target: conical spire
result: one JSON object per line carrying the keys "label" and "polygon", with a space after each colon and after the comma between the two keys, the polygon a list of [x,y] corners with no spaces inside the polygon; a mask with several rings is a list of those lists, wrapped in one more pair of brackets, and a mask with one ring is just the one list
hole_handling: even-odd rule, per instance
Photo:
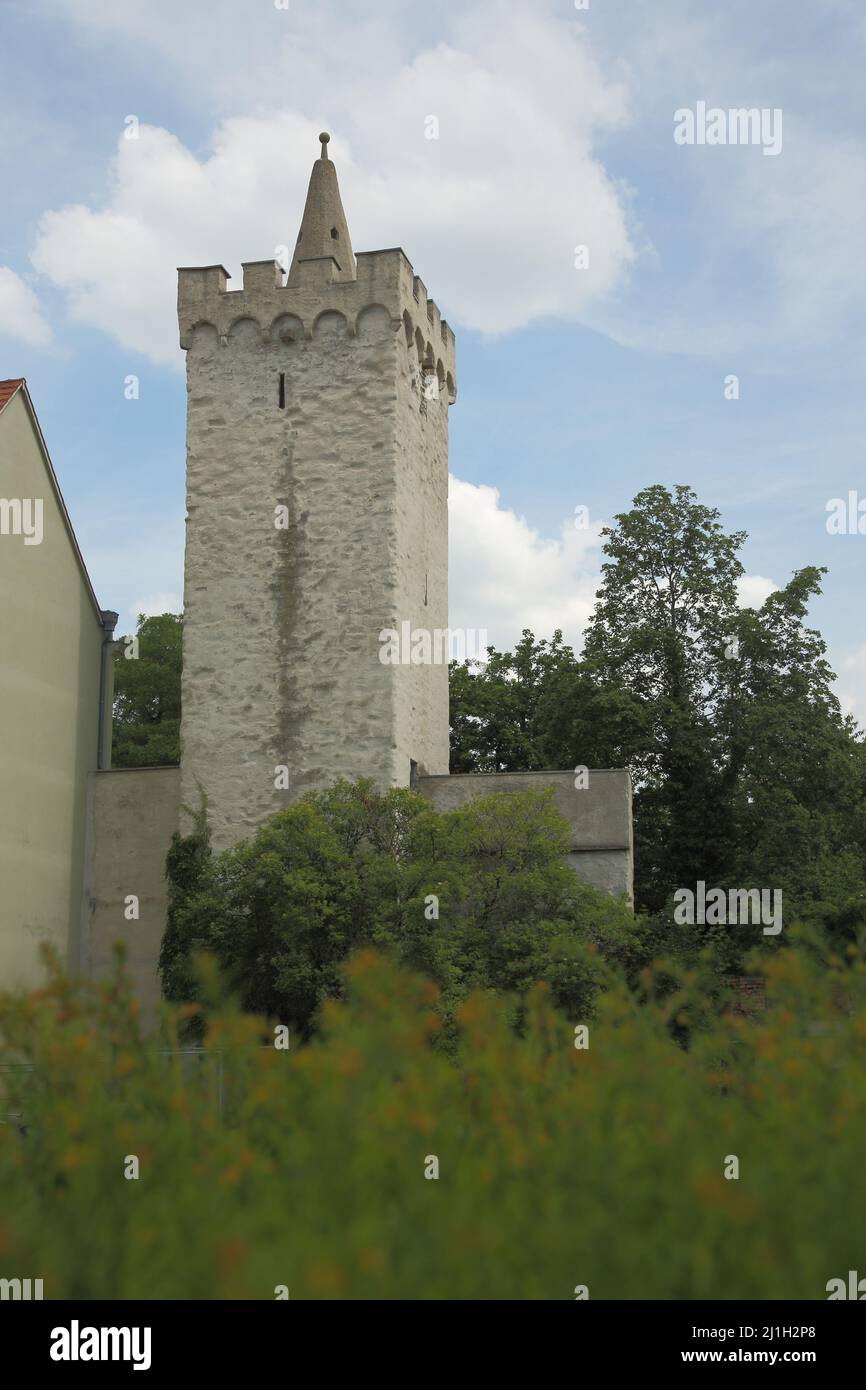
{"label": "conical spire", "polygon": [[288,279],[290,286],[300,281],[300,264],[311,261],[334,262],[333,273],[329,278],[338,281],[354,280],[356,276],[356,264],[340,195],[335,167],[326,151],[331,136],[324,131],[319,138],[322,146],[321,155],[313,165],[302,221]]}

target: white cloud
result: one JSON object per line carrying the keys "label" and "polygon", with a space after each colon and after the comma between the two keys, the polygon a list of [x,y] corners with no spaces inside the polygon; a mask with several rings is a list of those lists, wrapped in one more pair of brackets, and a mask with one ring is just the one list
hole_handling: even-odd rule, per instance
{"label": "white cloud", "polygon": [[768,578],[757,575],[744,575],[737,583],[739,607],[758,609],[762,606],[768,596],[779,587],[775,582]]}
{"label": "white cloud", "polygon": [[844,713],[852,715],[866,728],[866,643],[843,658],[838,665],[839,675],[836,691]]}
{"label": "white cloud", "polygon": [[31,287],[11,268],[0,266],[0,336],[15,339],[31,346],[43,346],[51,340],[51,330],[42,313],[37,296]]}
{"label": "white cloud", "polygon": [[137,600],[129,605],[128,612],[131,617],[135,619],[142,614],[147,617],[160,615],[167,612],[174,613],[182,613],[183,606],[182,599],[177,593],[169,592],[156,592]]}
{"label": "white cloud", "polygon": [[[176,263],[256,259],[294,237],[317,129],[331,128],[356,250],[401,243],[452,322],[490,332],[509,331],[546,315],[578,320],[632,348],[737,357],[731,371],[749,356],[818,342],[861,317],[866,303],[866,270],[859,254],[866,230],[866,147],[858,134],[856,33],[843,0],[836,21],[853,32],[834,55],[832,80],[807,43],[776,43],[786,11],[780,0],[732,0],[722,9],[676,0],[661,5],[595,6],[585,14],[560,0],[442,0],[433,10],[392,0],[352,8],[333,0],[296,0],[284,11],[267,1],[239,8],[236,0],[55,0],[87,44],[148,65],[197,112],[218,112],[208,154],[188,153],[163,130],[149,155],[127,142],[105,206],[61,210],[43,223],[36,248],[37,265],[66,289],[74,314],[162,361],[176,360],[173,272]],[[781,107],[784,115],[784,151],[772,160],[755,148],[677,147],[673,140],[674,111],[699,99],[723,106]],[[590,245],[590,272],[573,269],[574,246]],[[431,113],[440,120],[440,139],[424,140],[424,120]],[[636,192],[608,171],[631,167]],[[624,130],[628,141],[604,143]]]}
{"label": "white cloud", "polygon": [[[175,315],[175,266],[223,262],[236,275],[241,261],[266,258],[280,244],[294,244],[319,130],[329,122],[348,220],[356,251],[401,244],[447,316],[465,326],[498,334],[547,315],[578,319],[620,284],[636,253],[627,223],[627,191],[610,177],[594,151],[599,139],[628,120],[624,88],[604,77],[580,29],[547,16],[481,4],[455,23],[452,43],[437,42],[389,65],[359,62],[354,40],[373,49],[365,21],[341,20],[340,53],[353,53],[350,69],[338,55],[330,79],[314,88],[313,79],[334,51],[314,25],[303,35],[312,48],[301,62],[275,40],[264,90],[279,76],[280,105],[264,114],[228,117],[214,128],[210,152],[200,159],[167,130],[141,123],[137,140],[121,134],[104,207],[78,205],[48,212],[42,217],[31,257],[37,270],[65,291],[72,316],[165,363],[179,361]],[[575,269],[575,246],[589,246],[589,269]],[[439,139],[424,138],[429,115],[439,120]],[[120,11],[127,37],[136,15],[126,7]],[[319,113],[324,90],[332,109],[329,117]]]}
{"label": "white cloud", "polygon": [[114,188],[111,206],[99,212],[80,205],[43,215],[32,257],[35,267],[66,292],[69,311],[74,319],[101,329],[132,351],[142,352],[157,361],[183,365],[176,335],[176,266],[227,261],[235,270],[241,259],[260,259],[278,243],[275,210],[280,156],[295,132],[291,122],[237,120],[224,125],[211,159],[201,165],[172,134],[155,127],[140,126],[137,140],[121,136],[114,168]]}
{"label": "white cloud", "polygon": [[593,609],[600,573],[601,521],[576,530],[572,518],[564,522],[559,539],[545,539],[522,517],[502,506],[499,491],[491,486],[471,484],[451,476],[449,496],[450,559],[449,576],[449,624],[451,628],[487,629],[489,643],[500,649],[509,649],[519,640],[522,628],[530,628],[537,637],[550,637],[558,627],[568,643],[579,648],[584,627]]}

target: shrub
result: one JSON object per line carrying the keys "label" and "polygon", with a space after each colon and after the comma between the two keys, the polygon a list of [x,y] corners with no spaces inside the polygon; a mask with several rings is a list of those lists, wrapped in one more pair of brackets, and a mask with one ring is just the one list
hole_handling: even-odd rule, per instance
{"label": "shrub", "polygon": [[[0,1277],[42,1277],[47,1298],[270,1298],[285,1284],[292,1299],[572,1299],[576,1284],[587,1285],[592,1299],[824,1299],[827,1281],[862,1266],[865,1211],[861,1114],[866,1103],[866,962],[855,948],[816,972],[804,950],[783,951],[767,968],[771,1007],[757,1019],[712,1014],[698,970],[678,977],[675,990],[657,1000],[650,969],[643,973],[643,1004],[621,985],[604,992],[586,1050],[575,1050],[572,1025],[552,1005],[548,987],[535,987],[527,1002],[522,1038],[514,1034],[506,1000],[476,992],[458,1009],[459,1065],[429,1045],[441,1027],[434,985],[367,949],[348,968],[345,999],[324,1005],[320,1037],[286,1051],[257,1045],[269,1024],[224,1005],[210,1014],[203,1054],[162,1055],[142,1031],[123,974],[100,986],[76,987],[55,972],[45,991],[0,999],[1,1110],[19,1116],[18,1124],[0,1124]],[[670,1041],[671,1019],[701,1020],[687,1051]],[[185,1008],[166,1007],[161,1046],[174,1048]],[[722,1177],[727,1154],[740,1158],[739,1181]],[[122,1176],[129,1154],[141,1161],[138,1181]],[[435,1154],[439,1180],[423,1177]]]}
{"label": "shrub", "polygon": [[434,979],[442,990],[440,1007],[446,1019],[472,988],[520,994],[541,979],[550,985],[555,1001],[575,1017],[587,1015],[604,977],[605,961],[634,965],[644,960],[640,932],[625,904],[580,882],[565,861],[570,831],[547,793],[496,794],[442,814],[405,789],[379,793],[370,782],[341,782],[328,792],[310,795],[270,819],[252,840],[211,858],[201,823],[188,842],[176,841],[171,854],[185,873],[181,884],[175,871],[161,965],[164,993],[175,1002],[192,998],[190,960],[197,950],[212,952],[237,988],[245,1008],[278,1016],[309,1036],[324,999],[341,996],[342,965],[353,950],[374,944]]}

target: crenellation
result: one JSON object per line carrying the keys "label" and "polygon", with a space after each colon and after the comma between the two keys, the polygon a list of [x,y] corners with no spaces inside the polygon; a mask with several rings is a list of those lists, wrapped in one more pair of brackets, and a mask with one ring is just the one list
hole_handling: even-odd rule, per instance
{"label": "crenellation", "polygon": [[198,286],[209,292],[214,289],[220,292],[225,291],[227,283],[231,276],[224,266],[218,264],[198,267],[178,267],[179,284],[180,288],[188,287],[190,292],[194,292]]}
{"label": "crenellation", "polygon": [[456,380],[456,345],[453,332],[445,331],[434,301],[424,299],[423,316],[409,291],[412,283],[401,272],[403,252],[358,254],[359,279],[313,286],[284,285],[277,261],[244,263],[244,287],[232,290],[226,287],[228,275],[222,268],[204,267],[201,273],[189,268],[179,272],[178,312],[181,348],[188,350],[193,330],[203,324],[211,325],[220,339],[228,339],[239,320],[255,319],[265,337],[273,342],[274,326],[289,317],[302,326],[305,338],[313,337],[316,322],[325,312],[339,313],[345,321],[347,334],[353,338],[362,315],[372,308],[379,307],[390,317],[395,334],[402,324],[410,326],[420,361],[434,363],[441,358],[446,374]]}
{"label": "crenellation", "polygon": [[275,260],[270,260],[242,263],[243,279],[243,292],[250,293],[264,292],[277,288],[282,288],[284,272],[280,263]]}
{"label": "crenellation", "polygon": [[413,279],[413,296],[420,306],[423,312],[426,313],[427,289],[424,283],[418,275],[415,275]]}

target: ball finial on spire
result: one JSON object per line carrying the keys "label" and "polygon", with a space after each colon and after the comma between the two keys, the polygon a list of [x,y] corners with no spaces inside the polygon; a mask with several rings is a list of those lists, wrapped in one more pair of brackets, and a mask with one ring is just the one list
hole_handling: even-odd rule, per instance
{"label": "ball finial on spire", "polygon": [[321,158],[326,160],[328,159],[327,146],[330,140],[330,134],[327,132],[322,132],[319,137],[321,144]]}

